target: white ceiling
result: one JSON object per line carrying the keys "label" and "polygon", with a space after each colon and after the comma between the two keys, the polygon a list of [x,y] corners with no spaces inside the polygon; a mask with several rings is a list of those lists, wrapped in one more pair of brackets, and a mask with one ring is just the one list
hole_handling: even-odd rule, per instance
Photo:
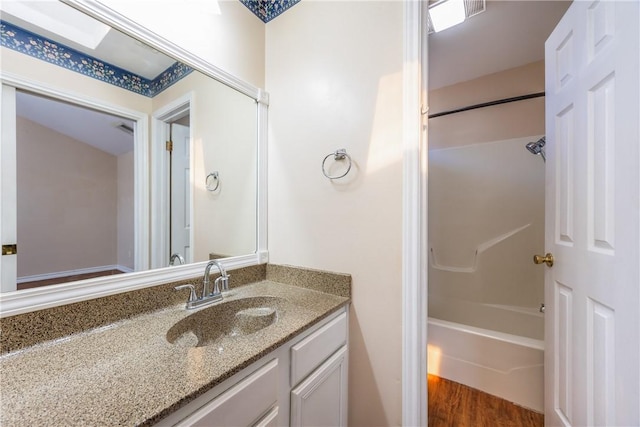
{"label": "white ceiling", "polygon": [[133,150],[133,136],[115,127],[115,125],[123,123],[133,129],[134,124],[131,120],[125,119],[108,114],[31,94],[26,92],[18,91],[16,98],[17,115],[23,117],[71,138],[85,143],[115,156],[123,154]]}
{"label": "white ceiling", "polygon": [[473,79],[482,76],[544,59],[544,43],[568,7],[571,2],[562,0],[540,0],[536,1],[520,0],[487,0],[486,11],[468,19],[464,23],[441,32],[429,34],[429,88],[434,89]]}

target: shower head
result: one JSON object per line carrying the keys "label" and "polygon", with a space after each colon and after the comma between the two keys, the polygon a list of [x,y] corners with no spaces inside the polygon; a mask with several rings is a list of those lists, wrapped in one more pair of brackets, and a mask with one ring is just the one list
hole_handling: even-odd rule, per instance
{"label": "shower head", "polygon": [[526,146],[527,150],[533,154],[536,155],[540,154],[542,151],[542,147],[536,142],[529,142]]}
{"label": "shower head", "polygon": [[541,156],[546,163],[546,159],[543,147],[545,146],[546,142],[545,137],[541,137],[538,141],[534,142],[530,142],[526,144],[526,149],[530,152],[535,155],[541,155]]}

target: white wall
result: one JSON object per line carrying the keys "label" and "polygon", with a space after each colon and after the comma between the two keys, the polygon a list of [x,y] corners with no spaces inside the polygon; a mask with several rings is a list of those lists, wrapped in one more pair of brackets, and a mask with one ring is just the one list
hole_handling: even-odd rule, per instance
{"label": "white wall", "polygon": [[[269,261],[348,273],[353,277],[350,330],[349,403],[349,426],[401,425],[401,296],[402,114],[403,2],[303,1],[266,25],[266,88],[270,95],[269,122]],[[354,160],[354,168],[345,179],[332,182],[323,176],[320,166],[325,155],[339,148],[346,148]]]}
{"label": "white wall", "polygon": [[18,215],[17,230],[20,247],[20,256],[18,262],[18,277],[29,276],[87,268],[115,265],[117,257],[117,161],[116,157],[28,120],[18,117],[17,124],[17,182],[18,188],[17,211]]}

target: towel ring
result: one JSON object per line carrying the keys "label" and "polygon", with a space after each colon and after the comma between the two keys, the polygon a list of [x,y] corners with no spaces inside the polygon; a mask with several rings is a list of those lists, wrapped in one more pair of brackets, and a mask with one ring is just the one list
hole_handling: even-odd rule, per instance
{"label": "towel ring", "polygon": [[[351,155],[347,154],[346,149],[339,149],[334,152],[329,154],[323,159],[322,166],[322,171],[325,177],[331,180],[338,179],[342,178],[348,174],[352,166],[352,160]],[[326,161],[333,155],[335,161],[347,159],[349,163],[346,171],[342,175],[336,176],[332,176],[327,173],[325,166]]]}
{"label": "towel ring", "polygon": [[[220,182],[218,170],[213,172],[207,175],[205,183],[207,191],[213,192],[215,191],[219,188]],[[215,181],[215,186],[212,185],[211,181]]]}

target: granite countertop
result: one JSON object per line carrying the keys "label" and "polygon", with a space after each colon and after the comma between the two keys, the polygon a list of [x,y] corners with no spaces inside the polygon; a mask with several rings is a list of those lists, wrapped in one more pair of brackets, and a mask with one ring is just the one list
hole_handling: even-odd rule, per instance
{"label": "granite countertop", "polygon": [[187,340],[178,340],[172,345],[167,339],[167,331],[183,318],[209,307],[187,311],[182,304],[116,322],[109,325],[63,338],[35,345],[0,356],[0,422],[1,426],[72,425],[152,425],[268,353],[346,304],[350,298],[266,280],[225,291],[223,303],[242,298],[262,296],[279,297],[278,320],[270,326],[249,335],[225,338],[214,345],[195,347]]}

